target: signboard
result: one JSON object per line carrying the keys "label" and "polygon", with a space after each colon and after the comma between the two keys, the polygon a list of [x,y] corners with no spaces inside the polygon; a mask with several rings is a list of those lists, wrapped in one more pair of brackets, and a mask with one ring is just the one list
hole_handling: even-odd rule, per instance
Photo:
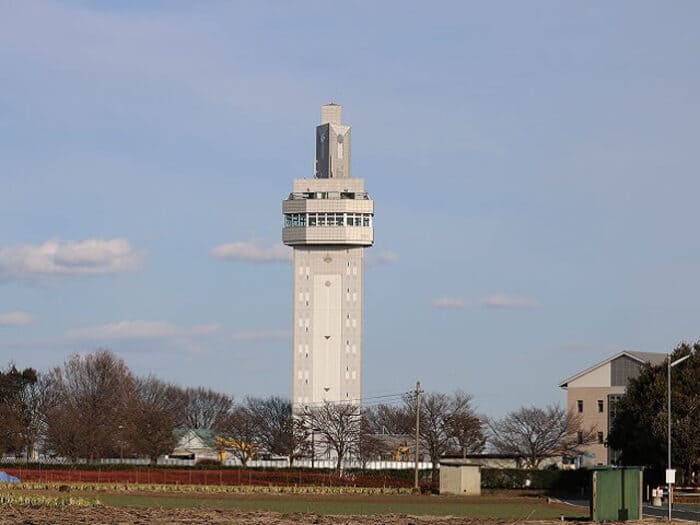
{"label": "signboard", "polygon": [[676,469],[666,469],[666,483],[669,484],[675,484],[676,474]]}

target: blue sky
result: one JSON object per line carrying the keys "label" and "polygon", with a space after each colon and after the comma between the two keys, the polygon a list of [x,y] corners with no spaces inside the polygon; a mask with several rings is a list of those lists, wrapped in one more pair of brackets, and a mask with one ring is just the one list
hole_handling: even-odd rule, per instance
{"label": "blue sky", "polygon": [[332,100],[344,105],[344,120],[353,126],[353,173],[364,180],[376,204],[375,246],[367,252],[364,381],[365,397],[406,391],[419,379],[428,390],[462,389],[472,394],[481,413],[499,415],[523,405],[564,401],[557,382],[619,350],[668,351],[680,341],[699,338],[699,277],[700,45],[698,2],[343,2],[68,2],[11,0],[0,3],[0,361],[43,369],[61,364],[67,355],[106,346],[124,358],[136,373],[152,373],[185,385],[207,385],[236,396],[290,393],[291,271],[280,243],[281,205],[296,178],[311,176],[319,105]]}

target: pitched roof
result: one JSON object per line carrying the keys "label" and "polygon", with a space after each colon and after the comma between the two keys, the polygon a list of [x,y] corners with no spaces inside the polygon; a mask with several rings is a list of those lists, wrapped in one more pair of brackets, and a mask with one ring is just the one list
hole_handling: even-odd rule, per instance
{"label": "pitched roof", "polygon": [[667,358],[668,354],[664,353],[638,352],[628,351],[627,353],[632,356],[636,356],[640,361],[654,365],[658,365],[664,362]]}
{"label": "pitched roof", "polygon": [[173,432],[179,444],[188,432],[192,432],[206,447],[216,448],[216,437],[214,433],[211,429],[194,429],[184,428],[176,428]]}
{"label": "pitched roof", "polygon": [[653,365],[657,365],[663,362],[667,358],[667,354],[663,353],[640,352],[634,351],[622,351],[566,379],[559,384],[559,388],[566,388],[570,382],[575,380],[604,365],[614,360],[624,356],[628,357],[642,364],[649,363]]}

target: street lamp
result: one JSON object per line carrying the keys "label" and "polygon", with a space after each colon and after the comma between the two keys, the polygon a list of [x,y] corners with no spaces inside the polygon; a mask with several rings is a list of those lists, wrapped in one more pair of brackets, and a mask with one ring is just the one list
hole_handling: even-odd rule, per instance
{"label": "street lamp", "polygon": [[311,432],[312,434],[311,445],[312,443],[312,449],[311,468],[314,469],[315,467],[315,432],[322,430],[317,428],[312,428]]}
{"label": "street lamp", "polygon": [[672,486],[675,481],[674,471],[672,470],[671,449],[671,369],[684,361],[690,357],[692,353],[671,362],[671,354],[668,354],[667,365],[667,407],[668,411],[667,432],[667,437],[668,467],[666,475],[666,481],[668,488],[668,517],[669,523],[672,519]]}
{"label": "street lamp", "polygon": [[123,451],[124,445],[123,436],[121,431],[125,428],[124,425],[119,425],[118,428],[120,431],[120,437],[119,441],[120,447],[120,463],[123,463]]}

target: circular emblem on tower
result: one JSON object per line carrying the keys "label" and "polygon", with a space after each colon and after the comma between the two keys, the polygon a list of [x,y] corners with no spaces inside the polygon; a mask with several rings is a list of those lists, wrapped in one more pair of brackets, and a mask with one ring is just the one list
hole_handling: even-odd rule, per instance
{"label": "circular emblem on tower", "polygon": [[331,263],[333,259],[332,258],[331,256],[327,254],[323,259],[324,262],[327,263]]}
{"label": "circular emblem on tower", "polygon": [[329,281],[325,281],[325,283],[324,283],[326,287],[330,287],[331,286],[331,282]]}

